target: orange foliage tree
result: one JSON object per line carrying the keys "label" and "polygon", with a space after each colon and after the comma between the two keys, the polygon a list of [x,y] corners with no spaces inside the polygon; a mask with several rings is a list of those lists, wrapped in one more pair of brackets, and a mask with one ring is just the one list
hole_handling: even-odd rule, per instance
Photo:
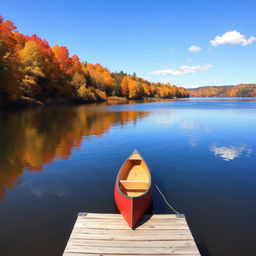
{"label": "orange foliage tree", "polygon": [[0,15],[0,103],[2,101],[15,100],[20,97],[21,93],[18,86],[17,81],[19,77],[18,68],[18,61],[17,54],[15,51],[16,41],[14,32],[16,28],[11,21],[4,21]]}

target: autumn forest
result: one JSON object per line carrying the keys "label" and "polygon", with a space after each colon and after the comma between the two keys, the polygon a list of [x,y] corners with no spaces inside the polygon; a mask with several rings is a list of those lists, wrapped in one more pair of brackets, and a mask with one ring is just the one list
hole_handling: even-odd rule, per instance
{"label": "autumn forest", "polygon": [[5,20],[0,15],[0,105],[8,104],[18,102],[29,102],[35,104],[40,104],[57,103],[62,101],[67,102],[74,102],[78,103],[104,101],[110,96],[119,96],[126,97],[130,99],[137,99],[147,97],[171,98],[176,97],[188,97],[189,93],[184,88],[175,86],[167,83],[154,83],[138,77],[134,74],[130,75],[123,72],[111,72],[100,64],[92,64],[81,61],[77,55],[70,56],[67,47],[58,45],[50,46],[47,41],[40,38],[36,35],[28,36],[18,32],[14,24],[9,20]]}

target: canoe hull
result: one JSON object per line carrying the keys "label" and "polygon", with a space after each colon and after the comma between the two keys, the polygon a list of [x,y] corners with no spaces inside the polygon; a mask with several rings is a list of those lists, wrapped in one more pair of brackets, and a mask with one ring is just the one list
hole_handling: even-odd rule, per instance
{"label": "canoe hull", "polygon": [[115,201],[118,209],[125,219],[128,224],[133,229],[138,221],[149,207],[151,203],[152,199],[152,187],[144,194],[142,196],[136,197],[127,197],[120,193],[118,189],[116,183],[115,187],[114,192]]}

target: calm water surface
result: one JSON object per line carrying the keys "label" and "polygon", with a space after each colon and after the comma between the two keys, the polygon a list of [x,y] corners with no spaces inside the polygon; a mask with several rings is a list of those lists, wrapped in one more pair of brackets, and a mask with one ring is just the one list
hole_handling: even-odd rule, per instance
{"label": "calm water surface", "polygon": [[[96,105],[40,108],[13,112],[0,112],[0,256],[42,256],[61,255],[64,249],[78,212],[82,211],[111,213],[116,212],[113,196],[113,187],[118,170],[129,154],[136,148],[140,151],[151,170],[153,179],[173,205],[181,212],[186,214],[189,225],[202,255],[236,256],[241,255],[256,255],[256,136],[256,99],[197,99],[193,99],[153,103],[118,105]],[[154,191],[153,213],[170,213],[158,193]]]}

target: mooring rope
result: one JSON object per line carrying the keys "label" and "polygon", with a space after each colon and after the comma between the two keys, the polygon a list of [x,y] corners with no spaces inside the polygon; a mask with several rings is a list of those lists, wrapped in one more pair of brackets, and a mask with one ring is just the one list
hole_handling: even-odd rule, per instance
{"label": "mooring rope", "polygon": [[161,191],[157,185],[155,183],[155,186],[164,200],[168,207],[177,214],[180,215],[180,213],[171,206],[169,202],[168,202],[166,198]]}

